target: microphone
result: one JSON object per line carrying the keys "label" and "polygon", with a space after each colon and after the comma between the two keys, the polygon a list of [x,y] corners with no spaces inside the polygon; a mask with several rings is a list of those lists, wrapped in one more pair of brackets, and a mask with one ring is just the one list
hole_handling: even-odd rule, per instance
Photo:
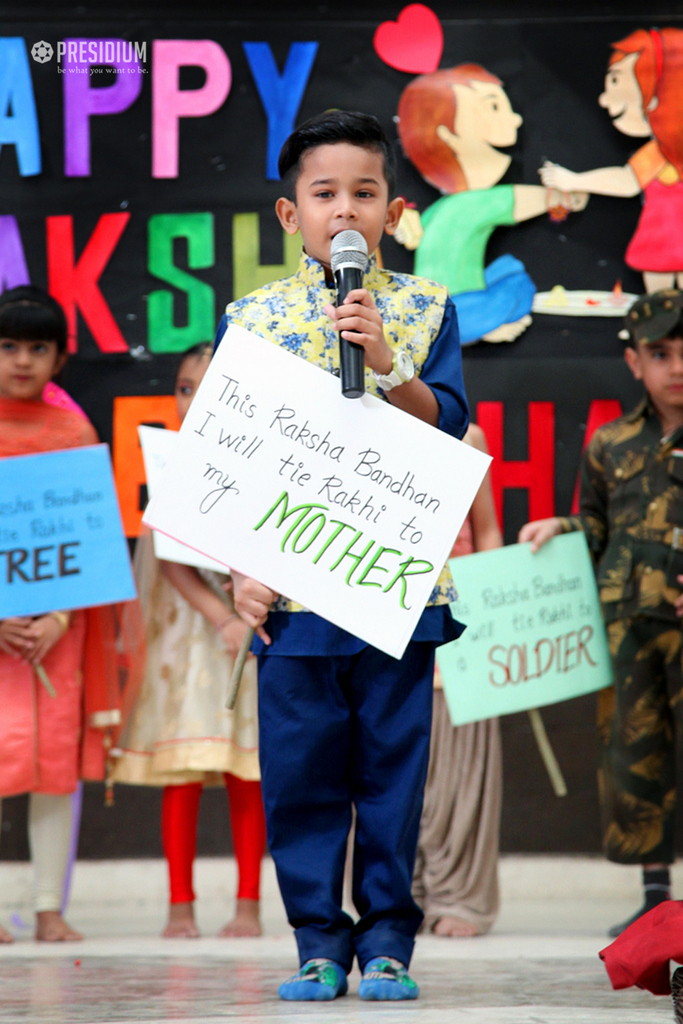
{"label": "microphone", "polygon": [[[334,276],[337,293],[337,306],[343,305],[349,292],[355,289],[363,287],[363,277],[368,258],[367,244],[363,236],[356,230],[343,230],[331,239],[331,266]],[[342,395],[348,398],[358,398],[364,394],[364,348],[340,336],[340,363]]]}

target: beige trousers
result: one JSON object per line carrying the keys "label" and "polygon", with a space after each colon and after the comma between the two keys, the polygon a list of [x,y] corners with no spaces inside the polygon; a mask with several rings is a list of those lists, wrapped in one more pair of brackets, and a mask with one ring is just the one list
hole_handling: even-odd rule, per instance
{"label": "beige trousers", "polygon": [[[54,795],[31,792],[29,796],[28,821],[29,846],[34,872],[34,908],[36,912],[60,910],[62,904],[64,883],[70,847],[72,822],[72,794]],[[0,821],[2,805],[0,801]]]}
{"label": "beige trousers", "polygon": [[493,719],[458,727],[452,727],[442,689],[435,692],[429,765],[413,886],[413,896],[425,913],[425,927],[431,929],[442,916],[455,916],[476,926],[481,935],[491,928],[499,910],[498,861],[500,821],[502,798],[502,755],[498,719]]}

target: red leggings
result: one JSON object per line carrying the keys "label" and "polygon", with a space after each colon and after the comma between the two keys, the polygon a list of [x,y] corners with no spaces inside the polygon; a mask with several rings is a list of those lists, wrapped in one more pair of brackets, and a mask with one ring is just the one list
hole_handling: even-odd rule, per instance
{"label": "red leggings", "polygon": [[[197,822],[202,782],[164,787],[162,807],[162,836],[164,852],[168,862],[170,882],[170,902],[174,904],[195,901],[192,880],[193,864],[196,851]],[[237,898],[258,900],[260,893],[260,869],[266,841],[265,819],[261,794],[260,782],[243,780],[226,772],[224,778],[228,793],[233,842],[238,869],[238,885]]]}

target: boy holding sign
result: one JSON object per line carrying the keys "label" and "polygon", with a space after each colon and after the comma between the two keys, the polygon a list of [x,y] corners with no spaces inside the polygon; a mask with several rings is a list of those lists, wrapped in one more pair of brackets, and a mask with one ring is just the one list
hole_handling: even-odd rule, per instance
{"label": "boy holding sign", "polygon": [[555,517],[526,524],[519,534],[520,543],[530,541],[534,551],[558,533],[583,529],[597,566],[598,586],[609,642],[615,686],[599,692],[600,780],[604,849],[610,861],[643,865],[644,904],[631,919],[615,926],[608,933],[615,938],[639,917],[670,896],[669,864],[674,861],[675,741],[683,710],[683,635],[681,631],[683,566],[683,291],[669,289],[641,297],[625,317],[626,362],[635,378],[642,381],[647,395],[633,412],[595,431],[582,462],[580,515],[564,519]]}
{"label": "boy holding sign", "polygon": [[[455,591],[445,568],[400,662],[252,580],[235,574],[235,605],[246,622],[258,629],[260,742],[263,790],[269,842],[288,916],[296,931],[302,969],[278,989],[283,1000],[328,1000],[344,994],[355,955],[363,974],[359,994],[366,999],[414,999],[419,991],[406,971],[422,916],[410,893],[428,757],[435,647],[460,635],[448,609]],[[302,232],[303,249],[295,275],[267,286],[228,306],[217,335],[218,344],[229,323],[238,324],[332,373],[339,369],[338,335],[363,346],[368,389],[408,413],[461,439],[468,425],[456,315],[444,286],[380,268],[374,255],[367,261],[363,288],[349,292],[343,306],[335,308],[330,252],[333,236],[349,228],[361,233],[373,255],[384,231],[393,235],[404,207],[403,199],[394,197],[395,177],[391,147],[376,118],[335,110],[304,123],[285,143],[278,163],[285,193],[275,208],[286,233]],[[353,897],[361,919],[355,924],[341,909],[344,860],[353,804],[357,811]]]}

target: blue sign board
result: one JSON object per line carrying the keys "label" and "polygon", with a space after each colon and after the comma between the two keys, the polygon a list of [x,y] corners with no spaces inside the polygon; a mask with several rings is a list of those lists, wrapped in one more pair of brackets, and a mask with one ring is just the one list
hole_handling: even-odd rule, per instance
{"label": "blue sign board", "polygon": [[124,601],[136,597],[136,591],[114,483],[108,447],[102,445],[0,459],[0,617],[40,615],[55,610],[66,610]]}

